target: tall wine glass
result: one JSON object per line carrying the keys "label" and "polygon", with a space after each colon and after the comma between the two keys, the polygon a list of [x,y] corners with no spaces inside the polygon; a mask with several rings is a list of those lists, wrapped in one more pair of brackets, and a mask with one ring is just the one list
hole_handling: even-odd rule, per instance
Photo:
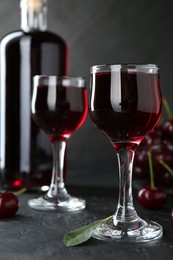
{"label": "tall wine glass", "polygon": [[85,208],[85,200],[69,195],[65,187],[63,172],[64,172],[64,158],[67,140],[72,134],[76,130],[82,125],[85,120],[87,113],[87,91],[85,87],[85,80],[80,77],[62,77],[38,75],[34,77],[34,83],[31,109],[33,118],[38,127],[42,128],[48,136],[52,147],[53,157],[53,166],[51,183],[48,191],[45,195],[38,198],[29,200],[28,204],[32,209],[42,210],[75,211],[80,210]]}
{"label": "tall wine glass", "polygon": [[90,117],[97,129],[103,133],[110,141],[115,148],[118,160],[119,170],[119,196],[117,209],[112,218],[105,223],[97,227],[94,232],[93,237],[103,240],[116,240],[124,242],[142,242],[156,240],[162,236],[162,227],[158,224],[152,221],[145,221],[139,217],[133,205],[132,190],[132,169],[135,150],[145,135],[149,133],[156,125],[160,119],[162,104],[159,76],[159,69],[157,65],[143,64],[139,65],[131,64],[120,64],[118,65],[106,65],[92,66],[91,71],[90,102]]}

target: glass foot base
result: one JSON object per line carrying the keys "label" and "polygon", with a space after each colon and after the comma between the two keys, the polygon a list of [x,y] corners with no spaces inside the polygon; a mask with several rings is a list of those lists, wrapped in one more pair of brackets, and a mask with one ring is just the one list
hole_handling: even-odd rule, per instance
{"label": "glass foot base", "polygon": [[115,225],[113,223],[113,219],[110,220],[96,227],[92,236],[97,239],[108,241],[115,241],[128,243],[131,242],[143,242],[154,241],[162,237],[163,233],[163,229],[162,228],[158,223],[151,221],[145,221],[139,218],[139,220],[134,222],[129,223],[125,223],[119,222]]}
{"label": "glass foot base", "polygon": [[79,211],[85,208],[86,207],[86,203],[85,200],[78,198],[77,198],[70,196],[65,200],[60,200],[56,198],[48,198],[46,195],[35,199],[32,199],[28,201],[28,206],[33,209],[37,210],[48,211],[66,212],[75,211]]}

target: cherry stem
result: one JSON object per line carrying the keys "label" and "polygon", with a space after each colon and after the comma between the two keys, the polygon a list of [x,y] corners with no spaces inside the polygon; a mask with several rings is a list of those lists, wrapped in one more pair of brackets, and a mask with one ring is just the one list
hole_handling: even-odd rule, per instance
{"label": "cherry stem", "polygon": [[13,194],[17,196],[22,194],[26,192],[27,190],[28,189],[25,188],[21,189],[17,191],[13,192]]}
{"label": "cherry stem", "polygon": [[173,171],[164,161],[160,159],[159,162],[171,175],[173,175]]}
{"label": "cherry stem", "polygon": [[152,152],[150,151],[149,150],[147,154],[148,156],[149,167],[150,175],[150,185],[151,189],[155,189],[154,178],[153,166],[152,159]]}
{"label": "cherry stem", "polygon": [[164,96],[163,99],[163,103],[167,116],[169,120],[173,118],[173,113],[170,107],[166,98]]}

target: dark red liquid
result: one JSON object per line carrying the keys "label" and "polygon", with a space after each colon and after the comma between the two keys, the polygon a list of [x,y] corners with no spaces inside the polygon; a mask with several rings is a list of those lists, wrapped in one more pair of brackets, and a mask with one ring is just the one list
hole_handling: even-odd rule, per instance
{"label": "dark red liquid", "polygon": [[51,177],[52,159],[50,144],[45,133],[37,127],[32,119],[31,114],[32,76],[45,74],[50,75],[66,75],[67,67],[67,50],[65,42],[58,36],[49,32],[41,32],[25,33],[21,31],[17,31],[6,36],[1,43],[1,66],[2,66],[0,79],[1,83],[0,96],[0,156],[0,164],[1,180],[4,186],[12,188],[25,186],[30,187],[39,187],[45,184],[49,185]]}
{"label": "dark red liquid", "polygon": [[51,141],[65,139],[71,136],[72,132],[78,129],[83,123],[86,117],[88,108],[87,101],[87,93],[86,88],[76,87],[63,87],[59,86],[53,101],[52,103],[48,101],[48,96],[49,86],[38,86],[36,96],[35,102],[32,106],[32,115],[34,120],[37,125],[45,131]]}
{"label": "dark red liquid", "polygon": [[91,104],[90,109],[90,115],[93,122],[99,130],[109,138],[114,144],[115,148],[119,149],[123,145],[132,147],[139,143],[143,138],[157,123],[161,114],[161,96],[159,88],[159,81],[158,76],[154,74],[138,73],[131,73],[121,72],[120,77],[120,84],[116,84],[110,73],[105,72],[96,74],[95,82],[91,77],[91,84],[92,86],[90,100]]}

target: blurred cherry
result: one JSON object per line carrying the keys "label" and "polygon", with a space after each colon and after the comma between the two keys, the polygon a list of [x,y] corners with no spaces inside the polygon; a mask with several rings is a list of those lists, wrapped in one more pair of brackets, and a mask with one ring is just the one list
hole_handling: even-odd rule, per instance
{"label": "blurred cherry", "polygon": [[5,192],[0,192],[0,217],[10,217],[14,215],[17,211],[19,206],[18,204],[19,202],[17,196],[10,192],[9,192],[3,191]]}
{"label": "blurred cherry", "polygon": [[173,222],[173,208],[171,208],[171,219]]}
{"label": "blurred cherry", "polygon": [[163,124],[162,129],[163,136],[164,138],[168,138],[173,139],[173,119],[171,119],[167,121]]}
{"label": "blurred cherry", "polygon": [[145,136],[140,145],[141,146],[145,146],[143,147],[150,148],[152,146],[161,144],[162,142],[162,130],[159,128],[155,128],[157,129],[152,130],[149,134]]}
{"label": "blurred cherry", "polygon": [[146,149],[142,150],[141,149],[137,149],[135,156],[134,163],[134,165],[139,167],[141,168],[146,167],[148,166],[147,151]]}
{"label": "blurred cherry", "polygon": [[133,178],[139,180],[147,180],[149,177],[149,171],[147,170],[145,169],[147,168],[143,168],[136,166],[133,168]]}

